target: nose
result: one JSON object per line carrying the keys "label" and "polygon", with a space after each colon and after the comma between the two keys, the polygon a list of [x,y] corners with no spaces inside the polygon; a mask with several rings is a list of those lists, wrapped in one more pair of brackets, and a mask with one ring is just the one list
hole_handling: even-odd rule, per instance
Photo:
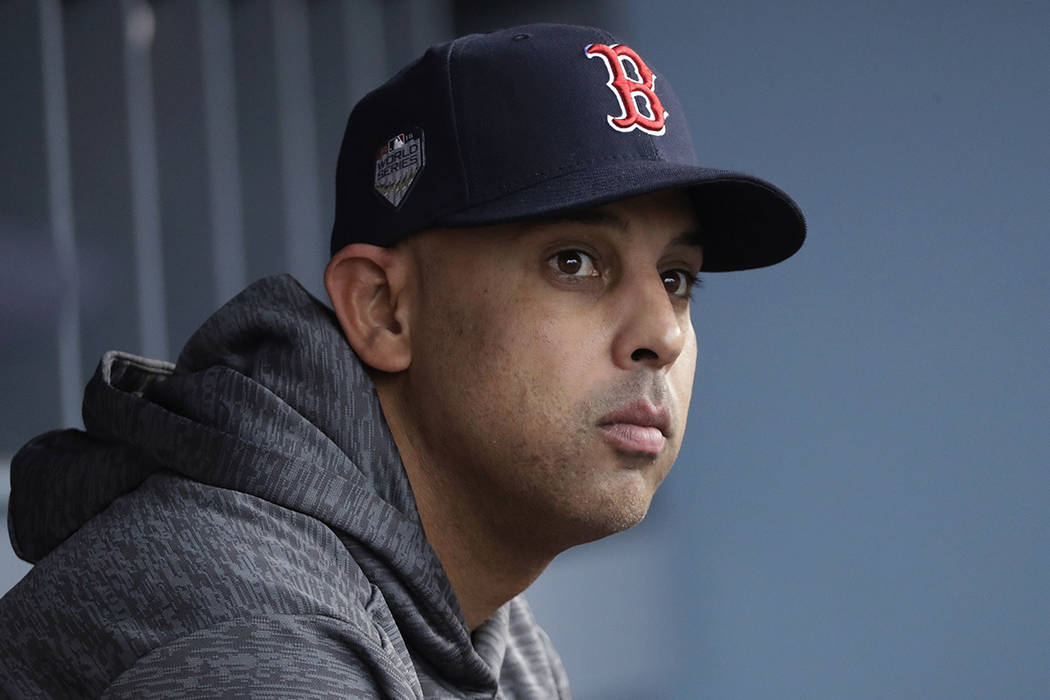
{"label": "nose", "polygon": [[688,311],[677,307],[669,296],[659,275],[648,275],[646,279],[622,288],[617,304],[619,328],[613,343],[614,362],[620,368],[630,370],[646,367],[657,369],[673,364],[682,352],[691,329]]}

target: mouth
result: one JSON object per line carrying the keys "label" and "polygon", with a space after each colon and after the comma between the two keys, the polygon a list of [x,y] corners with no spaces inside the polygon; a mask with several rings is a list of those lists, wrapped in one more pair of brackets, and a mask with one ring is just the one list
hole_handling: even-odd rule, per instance
{"label": "mouth", "polygon": [[657,455],[665,448],[670,430],[670,417],[668,409],[662,405],[658,406],[644,400],[634,402],[603,416],[598,423],[598,428],[606,439],[619,451],[636,454]]}

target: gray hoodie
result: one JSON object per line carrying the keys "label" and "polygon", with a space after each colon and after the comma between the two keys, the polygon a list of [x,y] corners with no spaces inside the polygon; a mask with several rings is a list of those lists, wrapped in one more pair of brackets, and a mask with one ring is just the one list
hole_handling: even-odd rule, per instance
{"label": "gray hoodie", "polygon": [[332,313],[287,276],[258,281],[213,315],[190,339],[175,365],[115,352],[106,353],[86,391],[83,405],[85,429],[50,432],[28,443],[13,459],[9,527],[15,552],[37,566],[0,601],[0,691],[11,697],[238,697],[271,698],[385,697],[568,698],[567,680],[556,654],[521,598],[510,601],[471,635],[441,563],[425,538],[408,481],[370,379],[346,342]]}

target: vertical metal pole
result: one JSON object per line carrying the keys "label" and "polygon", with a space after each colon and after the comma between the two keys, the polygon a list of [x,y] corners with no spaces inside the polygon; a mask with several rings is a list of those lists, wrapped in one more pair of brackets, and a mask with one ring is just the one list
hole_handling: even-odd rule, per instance
{"label": "vertical metal pole", "polygon": [[312,290],[317,290],[326,258],[322,224],[319,218],[320,205],[317,173],[316,132],[311,85],[311,72],[309,48],[309,27],[306,4],[289,0],[272,0],[275,70],[283,195],[284,201],[287,266],[294,276]]}
{"label": "vertical metal pole", "polygon": [[73,217],[68,117],[61,8],[58,0],[42,0],[38,5],[40,16],[44,112],[50,230],[56,256],[56,270],[62,292],[57,320],[59,397],[63,425],[70,426],[80,425],[80,397],[82,385],[80,370],[80,305]]}
{"label": "vertical metal pole", "polygon": [[240,168],[238,154],[237,117],[230,9],[227,0],[197,0],[201,46],[204,128],[210,198],[209,207],[211,230],[216,303],[223,303],[240,290],[246,283],[246,269]]}
{"label": "vertical metal pole", "polygon": [[378,86],[387,77],[389,72],[386,51],[382,0],[353,0],[342,5],[345,48],[348,101],[352,106],[371,89]]}
{"label": "vertical metal pole", "polygon": [[410,19],[411,54],[412,58],[423,53],[430,45],[453,38],[455,32],[453,24],[453,9],[451,0],[408,0],[408,12]]}
{"label": "vertical metal pole", "polygon": [[140,324],[140,350],[146,356],[166,358],[169,352],[167,332],[161,240],[158,179],[150,53],[154,32],[154,15],[149,4],[140,0],[122,0],[121,7],[125,29],[123,38],[127,101],[131,202]]}

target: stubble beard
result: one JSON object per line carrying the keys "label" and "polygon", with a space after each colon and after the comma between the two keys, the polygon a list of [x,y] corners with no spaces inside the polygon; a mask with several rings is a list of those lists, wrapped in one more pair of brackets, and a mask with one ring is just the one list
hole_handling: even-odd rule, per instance
{"label": "stubble beard", "polygon": [[[597,397],[575,405],[568,413],[542,410],[543,403],[525,389],[517,411],[505,405],[496,413],[490,411],[467,420],[472,425],[498,426],[489,432],[516,435],[509,443],[492,434],[465,435],[439,449],[451,473],[458,473],[459,486],[469,488],[474,507],[484,511],[484,521],[516,546],[554,555],[565,549],[619,532],[638,524],[647,513],[653,493],[671,467],[678,441],[672,438],[660,455],[627,455],[616,451],[600,436],[597,426],[600,417],[644,396],[654,403],[667,402],[667,386],[640,373]],[[476,446],[477,450],[461,450],[467,442]],[[535,415],[544,417],[536,423]]]}

